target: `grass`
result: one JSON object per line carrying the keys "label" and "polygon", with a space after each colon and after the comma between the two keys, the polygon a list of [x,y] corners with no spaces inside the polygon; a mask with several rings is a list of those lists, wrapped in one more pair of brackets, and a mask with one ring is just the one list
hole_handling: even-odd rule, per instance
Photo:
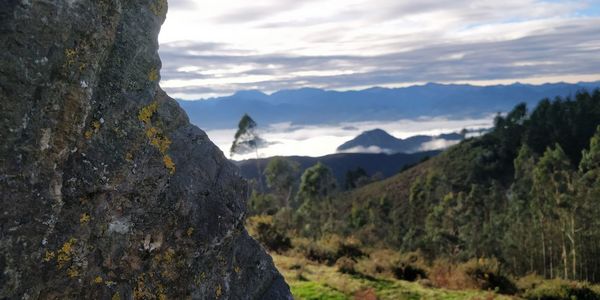
{"label": "grass", "polygon": [[343,274],[337,271],[336,267],[323,265],[312,262],[301,257],[288,256],[272,254],[275,264],[283,275],[290,286],[294,299],[305,300],[327,299],[334,300],[357,299],[372,299],[361,295],[370,294],[381,300],[401,300],[405,299],[412,300],[426,299],[439,300],[469,299],[474,300],[504,300],[517,298],[497,294],[490,291],[467,290],[457,291],[427,287],[415,282],[402,281],[391,278],[377,278],[368,276]]}

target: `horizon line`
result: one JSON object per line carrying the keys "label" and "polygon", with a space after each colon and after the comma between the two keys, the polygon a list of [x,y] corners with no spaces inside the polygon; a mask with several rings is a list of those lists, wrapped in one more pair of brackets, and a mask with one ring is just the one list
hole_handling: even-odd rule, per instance
{"label": "horizon line", "polygon": [[[259,89],[255,89],[239,90],[232,93],[216,94],[208,94],[204,97],[186,98],[177,97],[176,95],[170,96],[179,101],[189,101],[187,102],[215,100],[221,98],[231,97],[241,92],[258,92],[267,96],[271,96],[276,93],[286,91],[296,91],[306,89],[319,90],[327,92],[360,92],[373,89],[386,89],[390,90],[414,87],[423,87],[429,85],[458,86],[488,87],[497,86],[508,86],[520,84],[522,85],[537,86],[556,84],[589,84],[600,83],[600,74],[596,79],[581,80],[571,81],[567,80],[549,81],[536,81],[535,78],[525,79],[489,80],[465,81],[454,81],[448,82],[440,81],[418,82],[391,84],[387,84],[367,86],[357,86],[345,88],[336,88],[330,89],[318,87],[310,86],[301,87],[271,91],[263,91]],[[167,88],[166,93],[171,95]]]}

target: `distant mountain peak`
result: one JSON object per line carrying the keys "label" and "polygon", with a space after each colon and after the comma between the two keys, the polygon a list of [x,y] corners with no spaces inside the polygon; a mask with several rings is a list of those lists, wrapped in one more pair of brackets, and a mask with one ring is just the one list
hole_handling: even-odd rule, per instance
{"label": "distant mountain peak", "polygon": [[237,92],[230,97],[232,97],[244,99],[262,99],[268,97],[268,95],[259,90],[243,90]]}
{"label": "distant mountain peak", "polygon": [[387,153],[413,153],[421,151],[443,149],[449,146],[457,143],[465,138],[464,134],[454,133],[442,134],[438,136],[418,135],[403,139],[396,138],[384,130],[378,128],[363,132],[353,139],[341,145],[337,149],[338,152],[372,152],[377,151]]}

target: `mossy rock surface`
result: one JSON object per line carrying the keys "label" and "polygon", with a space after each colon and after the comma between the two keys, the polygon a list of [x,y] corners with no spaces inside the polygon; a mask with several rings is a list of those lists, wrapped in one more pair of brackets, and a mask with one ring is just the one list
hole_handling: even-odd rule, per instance
{"label": "mossy rock surface", "polygon": [[167,4],[165,0],[7,0],[0,3],[0,149],[0,299],[290,299],[289,288],[263,249],[244,230],[246,186],[238,171],[200,129],[192,125],[178,104],[159,88],[161,62],[157,53],[159,28],[166,16]]}

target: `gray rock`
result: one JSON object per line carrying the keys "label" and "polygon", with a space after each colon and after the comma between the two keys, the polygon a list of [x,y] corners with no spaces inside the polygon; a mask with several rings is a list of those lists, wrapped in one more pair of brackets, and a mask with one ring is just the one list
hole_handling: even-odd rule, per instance
{"label": "gray rock", "polygon": [[235,168],[201,130],[191,125],[181,108],[158,87],[161,63],[157,53],[157,35],[166,15],[167,3],[163,0],[3,0],[0,4],[0,189],[0,299],[291,299],[289,289],[268,255],[244,230],[246,186]]}

